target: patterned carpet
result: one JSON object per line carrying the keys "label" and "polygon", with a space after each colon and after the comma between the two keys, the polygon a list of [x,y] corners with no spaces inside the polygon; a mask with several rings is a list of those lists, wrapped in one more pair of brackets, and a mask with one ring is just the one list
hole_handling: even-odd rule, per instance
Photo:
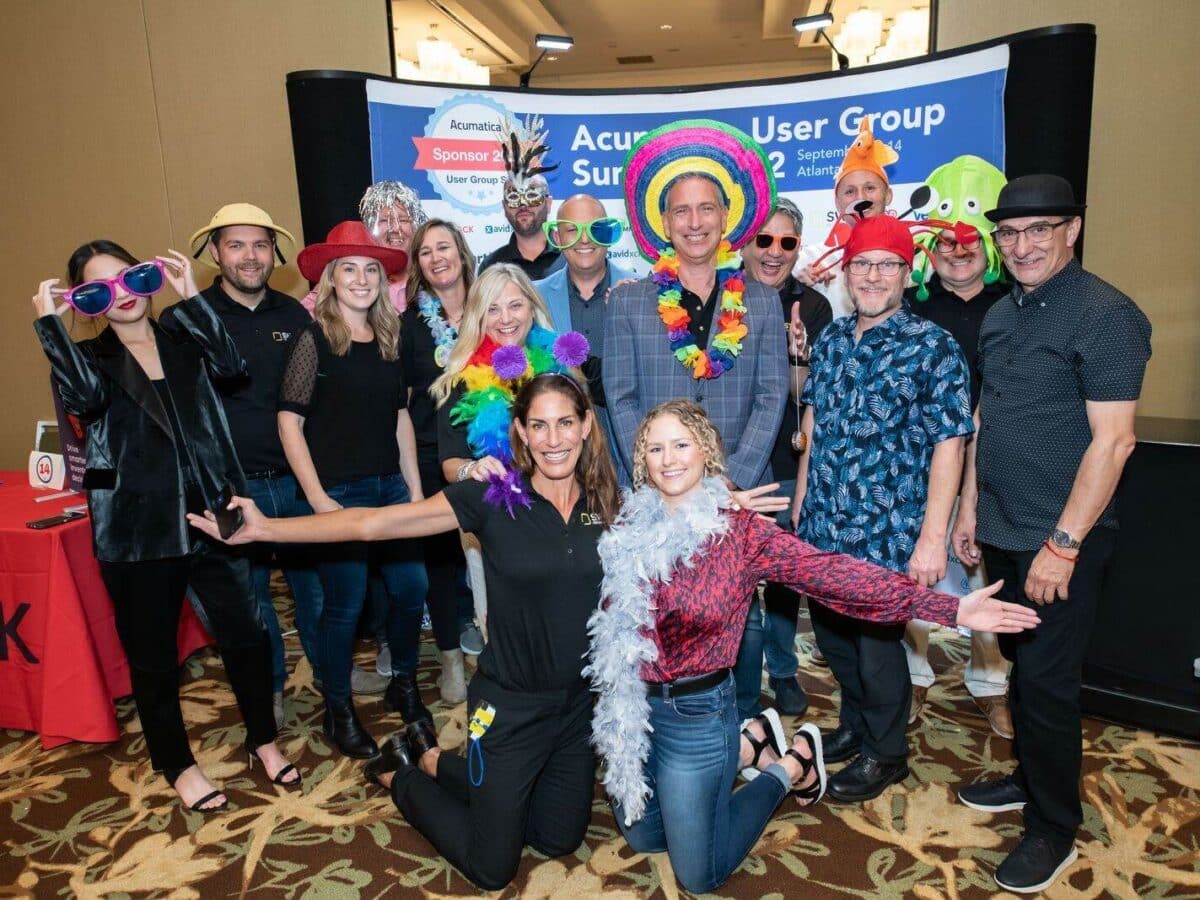
{"label": "patterned carpet", "polygon": [[[238,755],[243,736],[219,659],[207,650],[190,659],[183,677],[184,714],[200,763],[231,797],[231,810],[212,819],[182,810],[173,793],[148,767],[140,727],[129,700],[118,704],[124,738],[113,745],[70,745],[45,753],[31,734],[0,731],[0,896],[94,898],[133,896],[191,897],[242,896],[293,898],[453,897],[478,894],[399,817],[387,796],[362,784],[358,766],[329,753],[320,731],[320,702],[294,636],[289,641],[288,723],[280,743],[306,774],[303,794],[276,791]],[[991,874],[1019,834],[1019,813],[988,816],[953,802],[955,787],[1009,770],[1009,744],[991,734],[961,685],[967,644],[945,631],[936,635],[931,657],[940,676],[921,720],[910,730],[912,777],[864,807],[826,804],[804,812],[787,800],[748,859],[714,897],[963,898],[997,896]],[[1085,818],[1078,862],[1047,897],[1200,897],[1200,747],[1096,721],[1085,722]],[[683,896],[664,857],[636,855],[624,843],[606,804],[597,792],[587,841],[572,859],[548,860],[527,850],[514,885],[499,896],[541,898]],[[801,675],[813,701],[809,717],[823,727],[835,725],[829,671],[808,665]],[[433,706],[444,749],[462,745],[464,707]],[[400,724],[374,698],[360,705],[363,720],[378,738]],[[437,697],[432,645],[426,642],[420,676],[427,702]],[[805,622],[799,638],[804,661],[813,638]]]}

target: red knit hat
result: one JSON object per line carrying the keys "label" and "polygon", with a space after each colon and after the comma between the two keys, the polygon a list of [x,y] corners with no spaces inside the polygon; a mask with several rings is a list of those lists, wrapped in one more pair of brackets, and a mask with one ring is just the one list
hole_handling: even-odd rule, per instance
{"label": "red knit hat", "polygon": [[842,249],[841,267],[844,269],[853,257],[863,252],[874,250],[883,250],[899,255],[910,268],[913,263],[915,251],[913,236],[909,226],[920,223],[906,223],[886,214],[882,214],[866,219],[860,220],[854,225],[850,235]]}

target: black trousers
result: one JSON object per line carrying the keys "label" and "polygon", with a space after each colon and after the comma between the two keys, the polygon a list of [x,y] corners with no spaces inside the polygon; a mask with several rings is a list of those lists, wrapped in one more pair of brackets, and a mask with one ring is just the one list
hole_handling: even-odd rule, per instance
{"label": "black trousers", "polygon": [[[460,593],[468,595],[466,609],[472,608],[465,582],[466,564],[458,531],[451,531],[422,538],[422,549],[429,585],[427,600],[434,638],[439,651],[459,649],[462,620],[460,613]],[[423,493],[428,498],[444,489],[447,483],[435,465],[421,464],[419,467]]]}
{"label": "black trousers", "polygon": [[247,740],[255,747],[274,741],[276,732],[272,708],[271,652],[267,634],[250,587],[250,559],[210,544],[186,556],[133,562],[100,562],[101,575],[113,603],[118,635],[130,665],[133,694],[153,766],[160,771],[183,770],[194,764],[180,708],[177,633],[180,611],[187,587],[192,586],[209,620],[247,730]]}
{"label": "black trousers", "polygon": [[827,660],[841,690],[839,722],[861,737],[861,752],[881,762],[901,763],[907,756],[906,726],[911,704],[911,685],[903,644],[904,624],[871,623],[848,617],[833,611],[814,599],[809,602],[810,615],[817,644]]}
{"label": "black trousers", "polygon": [[595,762],[590,744],[591,694],[582,683],[573,690],[537,693],[507,691],[477,673],[469,685],[468,710],[471,714],[485,700],[497,709],[493,723],[481,740],[482,766],[456,754],[440,754],[436,779],[431,779],[413,765],[398,772],[392,784],[392,798],[405,819],[423,834],[442,856],[482,890],[500,890],[514,878],[524,845],[550,857],[572,854],[582,842],[590,818],[594,787]]}
{"label": "black trousers", "polygon": [[1011,551],[983,544],[982,555],[990,579],[1005,579],[1000,598],[1036,608],[1041,621],[1037,628],[1020,634],[999,636],[1001,651],[1013,664],[1010,679],[1010,707],[1014,729],[1013,751],[1019,765],[1016,774],[1029,797],[1023,813],[1027,832],[1045,837],[1061,848],[1073,840],[1082,818],[1079,790],[1082,756],[1080,697],[1082,666],[1094,621],[1105,570],[1116,540],[1115,530],[1095,527],[1083,542],[1068,588],[1068,599],[1041,606],[1034,605],[1024,594],[1024,584],[1037,551]]}

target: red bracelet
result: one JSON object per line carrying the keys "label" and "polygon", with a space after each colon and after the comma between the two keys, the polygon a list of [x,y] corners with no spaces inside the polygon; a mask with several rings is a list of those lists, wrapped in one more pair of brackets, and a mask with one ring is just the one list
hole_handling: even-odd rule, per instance
{"label": "red bracelet", "polygon": [[1055,556],[1065,561],[1075,564],[1078,557],[1071,557],[1063,555],[1056,550],[1049,540],[1045,540],[1044,543],[1044,547]]}

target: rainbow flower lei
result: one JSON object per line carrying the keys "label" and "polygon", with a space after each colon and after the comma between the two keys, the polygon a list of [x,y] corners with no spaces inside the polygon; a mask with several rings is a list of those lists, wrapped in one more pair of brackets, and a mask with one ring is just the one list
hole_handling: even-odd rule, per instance
{"label": "rainbow flower lei", "polygon": [[682,286],[679,277],[679,260],[671,248],[663,252],[653,267],[651,277],[658,286],[658,312],[667,330],[671,350],[683,366],[691,371],[694,379],[715,379],[734,366],[748,330],[743,321],[746,311],[743,301],[745,286],[744,276],[739,267],[739,257],[728,241],[722,241],[718,249],[716,270],[719,289],[718,331],[710,338],[707,350],[702,352],[689,331],[690,316],[680,303]]}
{"label": "rainbow flower lei", "polygon": [[512,467],[513,455],[509,434],[512,417],[511,408],[515,395],[528,380],[547,372],[566,373],[586,360],[589,350],[587,338],[575,331],[558,335],[534,323],[523,346],[499,346],[486,335],[455,381],[465,387],[465,392],[449,413],[450,423],[456,426],[466,425],[468,444],[476,459],[491,455],[503,462],[508,470],[505,476],[493,478],[484,498],[491,504],[505,507],[511,516],[517,504],[528,507],[530,503],[519,472]]}

